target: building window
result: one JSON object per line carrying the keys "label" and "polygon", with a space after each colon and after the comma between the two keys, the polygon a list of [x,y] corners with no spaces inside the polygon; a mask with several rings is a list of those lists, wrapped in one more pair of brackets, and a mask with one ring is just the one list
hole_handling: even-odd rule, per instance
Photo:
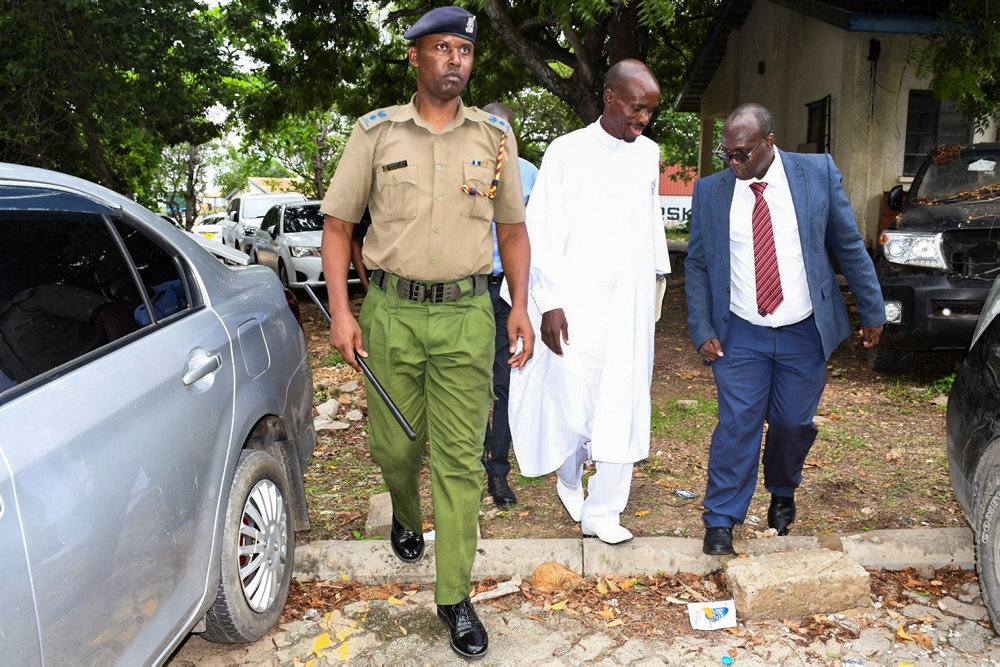
{"label": "building window", "polygon": [[911,90],[909,93],[903,175],[910,176],[914,175],[924,156],[935,146],[949,144],[961,144],[970,142],[972,137],[972,129],[964,120],[951,101],[941,102],[928,90]]}
{"label": "building window", "polygon": [[830,119],[831,97],[828,95],[820,100],[805,104],[808,111],[806,143],[817,153],[825,153],[830,152]]}

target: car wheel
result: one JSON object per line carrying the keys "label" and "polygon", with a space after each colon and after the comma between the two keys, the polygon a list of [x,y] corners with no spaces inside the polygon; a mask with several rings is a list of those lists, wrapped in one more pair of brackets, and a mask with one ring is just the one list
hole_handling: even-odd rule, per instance
{"label": "car wheel", "polygon": [[1000,627],[1000,479],[993,476],[984,480],[982,492],[978,494],[983,509],[977,518],[977,523],[975,527],[976,542],[975,546],[977,571],[979,575],[980,587],[994,627]]}
{"label": "car wheel", "polygon": [[270,453],[259,450],[246,450],[241,454],[230,490],[223,532],[221,570],[217,598],[206,617],[206,629],[202,636],[207,640],[223,643],[256,642],[277,624],[288,594],[293,567],[294,537],[286,499],[289,495],[283,467]]}
{"label": "car wheel", "polygon": [[867,349],[868,367],[874,371],[886,373],[899,373],[909,370],[913,365],[915,353],[911,350],[903,350],[886,347],[880,344]]}
{"label": "car wheel", "polygon": [[281,283],[285,288],[289,288],[289,284],[288,273],[284,262],[279,261],[278,266],[278,276]]}

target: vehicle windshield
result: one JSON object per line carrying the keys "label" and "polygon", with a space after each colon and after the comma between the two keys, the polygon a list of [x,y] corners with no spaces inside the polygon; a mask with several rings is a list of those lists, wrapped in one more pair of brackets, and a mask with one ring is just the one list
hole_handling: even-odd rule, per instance
{"label": "vehicle windshield", "polygon": [[930,203],[944,200],[967,199],[990,199],[1000,197],[1000,173],[997,168],[1000,161],[1000,151],[964,150],[957,146],[943,146],[938,148],[919,185],[919,190],[915,199],[916,203]]}
{"label": "vehicle windshield", "polygon": [[247,198],[244,205],[243,218],[262,218],[273,205],[288,201],[302,200],[302,196],[276,195],[270,195],[268,196]]}
{"label": "vehicle windshield", "polygon": [[303,207],[287,207],[285,210],[285,233],[291,233],[313,231],[319,231],[323,229],[324,214],[320,212],[319,205]]}

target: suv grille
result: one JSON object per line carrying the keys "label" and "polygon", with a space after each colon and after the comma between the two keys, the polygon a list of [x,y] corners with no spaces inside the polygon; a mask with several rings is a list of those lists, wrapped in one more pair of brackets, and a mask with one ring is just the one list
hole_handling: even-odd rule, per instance
{"label": "suv grille", "polygon": [[1000,275],[1000,234],[995,234],[989,230],[964,230],[945,232],[943,240],[943,249],[945,258],[953,274],[962,277],[991,279]]}

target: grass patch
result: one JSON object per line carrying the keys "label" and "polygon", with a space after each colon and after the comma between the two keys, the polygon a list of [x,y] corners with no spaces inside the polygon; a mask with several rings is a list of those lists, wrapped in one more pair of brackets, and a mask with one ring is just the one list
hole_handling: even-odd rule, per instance
{"label": "grass patch", "polygon": [[654,405],[651,414],[651,434],[655,437],[667,437],[682,441],[694,441],[700,438],[715,425],[717,410],[717,401],[695,396],[673,399],[664,405]]}

